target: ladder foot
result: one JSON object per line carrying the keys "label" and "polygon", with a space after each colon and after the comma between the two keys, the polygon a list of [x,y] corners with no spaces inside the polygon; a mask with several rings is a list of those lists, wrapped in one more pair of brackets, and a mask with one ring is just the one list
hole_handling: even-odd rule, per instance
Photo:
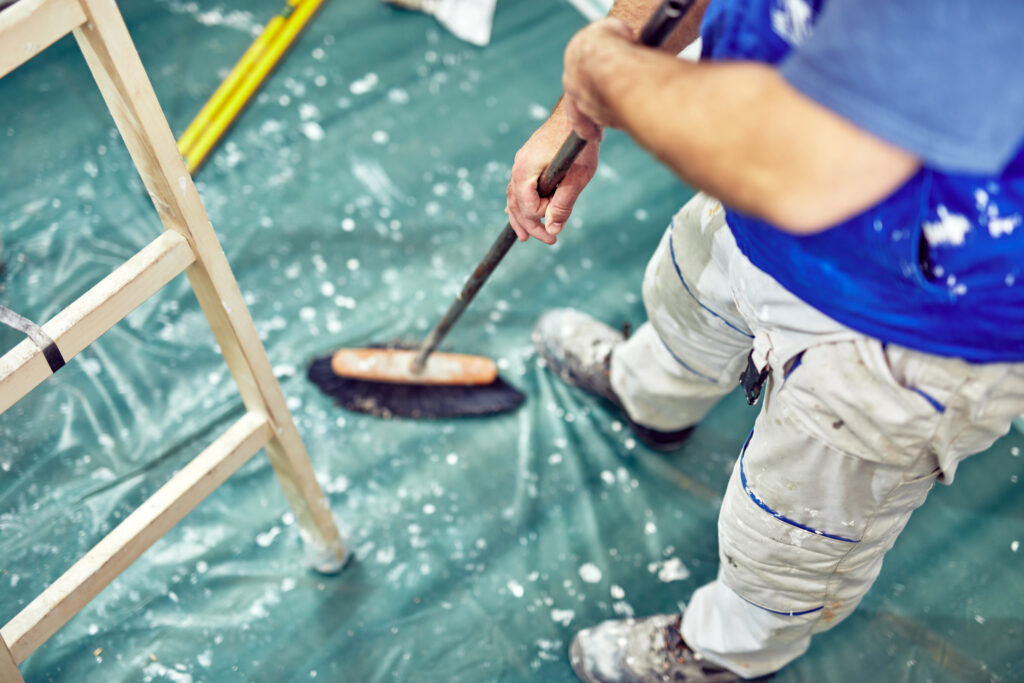
{"label": "ladder foot", "polygon": [[345,542],[333,547],[315,540],[300,527],[300,534],[303,542],[305,562],[310,568],[318,573],[326,575],[335,575],[341,572],[350,562],[353,554]]}

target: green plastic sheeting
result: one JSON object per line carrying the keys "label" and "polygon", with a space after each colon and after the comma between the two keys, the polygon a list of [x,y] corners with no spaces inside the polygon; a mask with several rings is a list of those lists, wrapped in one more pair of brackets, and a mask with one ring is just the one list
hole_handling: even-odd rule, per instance
{"label": "green plastic sheeting", "polygon": [[[537,362],[528,342],[533,320],[549,306],[574,305],[614,323],[643,321],[639,290],[643,268],[669,217],[691,192],[619,134],[608,135],[600,169],[557,248],[517,245],[447,341],[452,350],[489,355],[529,398],[518,412],[494,418],[429,422],[387,421],[342,412],[304,378],[307,362],[333,348],[395,338],[418,339],[436,321],[503,224],[505,184],[513,154],[559,94],[562,46],[584,20],[568,3],[534,0],[499,2],[492,45],[482,51],[456,41],[427,16],[396,10],[372,0],[330,0],[198,177],[199,186],[336,515],[356,557],[336,578],[307,570],[298,531],[264,454],[252,459],[21,666],[28,681],[572,681],[566,650],[574,631],[604,619],[672,610],[717,571],[716,514],[730,469],[756,414],[734,393],[712,412],[683,451],[666,457],[639,446],[611,408],[555,381]],[[244,411],[187,282],[179,278],[0,418],[0,622],[9,619]],[[914,517],[858,613],[814,642],[808,654],[776,676],[777,682],[1024,680],[1024,516],[1022,436],[1015,432],[960,468],[954,487],[940,487]],[[0,224],[7,266],[0,301],[34,320],[44,321],[159,234],[161,227],[73,41],[66,39],[0,82]],[[124,0],[122,10],[175,133],[179,135],[280,1]],[[20,335],[3,329],[0,350],[12,348]]]}

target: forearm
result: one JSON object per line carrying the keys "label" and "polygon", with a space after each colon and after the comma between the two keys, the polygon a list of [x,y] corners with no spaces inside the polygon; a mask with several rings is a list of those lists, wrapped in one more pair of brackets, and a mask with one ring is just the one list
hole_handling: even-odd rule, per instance
{"label": "forearm", "polygon": [[598,41],[584,57],[586,89],[608,112],[607,124],[621,128],[693,186],[710,193],[737,209],[760,217],[793,232],[807,233],[821,230],[881,200],[912,174],[918,165],[910,155],[866,133],[792,89],[772,66],[756,63],[691,64],[620,41]]}

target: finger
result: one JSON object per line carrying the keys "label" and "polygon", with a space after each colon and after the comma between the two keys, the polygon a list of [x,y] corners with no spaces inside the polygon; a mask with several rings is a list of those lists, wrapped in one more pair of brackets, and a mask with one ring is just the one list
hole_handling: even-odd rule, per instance
{"label": "finger", "polygon": [[530,235],[522,225],[520,220],[515,214],[513,197],[511,183],[507,189],[507,205],[505,209],[505,213],[508,217],[508,222],[515,233],[519,241],[527,241]]}
{"label": "finger", "polygon": [[524,221],[530,221],[539,223],[547,207],[545,199],[539,196],[537,188],[537,177],[533,176],[526,182],[516,184],[512,188],[511,204],[514,212]]}
{"label": "finger", "polygon": [[541,220],[547,208],[548,200],[539,196],[537,188],[537,177],[534,176],[524,182],[510,184],[508,203],[512,213],[518,220],[522,226],[533,234],[535,230],[543,232],[543,227]]}
{"label": "finger", "polygon": [[548,233],[543,224],[539,221],[532,222],[527,226],[525,226],[530,235],[546,244],[553,244],[555,240],[555,236]]}
{"label": "finger", "polygon": [[548,234],[557,235],[564,227],[569,218],[579,196],[589,179],[579,173],[570,173],[562,182],[550,200],[545,216],[545,226]]}
{"label": "finger", "polygon": [[531,163],[530,159],[522,158],[522,151],[516,155],[509,185],[516,202],[524,215],[530,215],[538,218],[543,215],[543,209],[540,205],[542,200],[537,193],[536,189],[539,176],[542,168],[537,168],[535,162]]}
{"label": "finger", "polygon": [[519,224],[517,220],[508,213],[507,209],[505,214],[509,214],[508,221],[509,227],[510,225],[519,241],[528,241],[529,235]]}
{"label": "finger", "polygon": [[553,243],[540,220],[547,205],[547,200],[541,200],[541,212],[539,216],[535,217],[525,214],[517,202],[513,189],[510,184],[507,194],[508,203],[507,210],[509,221],[521,242],[526,241],[530,235],[548,244]]}

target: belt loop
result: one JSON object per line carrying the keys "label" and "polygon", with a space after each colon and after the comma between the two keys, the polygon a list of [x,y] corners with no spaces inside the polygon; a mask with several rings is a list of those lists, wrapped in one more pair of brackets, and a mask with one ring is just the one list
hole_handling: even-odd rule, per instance
{"label": "belt loop", "polygon": [[767,363],[759,370],[754,361],[754,351],[751,350],[746,367],[741,375],[739,379],[740,383],[744,390],[748,404],[753,405],[757,402],[769,373]]}

